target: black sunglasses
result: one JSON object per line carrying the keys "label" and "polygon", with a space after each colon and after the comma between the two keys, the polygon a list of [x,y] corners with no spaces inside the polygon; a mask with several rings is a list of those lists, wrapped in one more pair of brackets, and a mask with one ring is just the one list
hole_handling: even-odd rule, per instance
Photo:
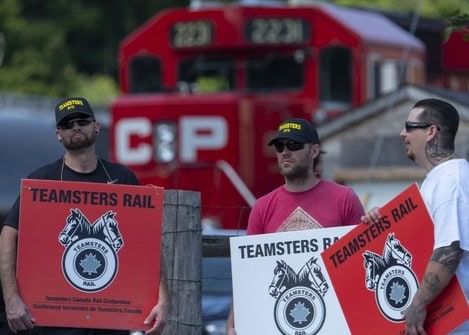
{"label": "black sunglasses", "polygon": [[439,131],[441,129],[436,125],[432,123],[426,122],[416,122],[406,121],[405,124],[405,128],[408,133],[414,129],[424,129],[434,125],[436,126]]}
{"label": "black sunglasses", "polygon": [[278,153],[282,153],[283,152],[285,147],[291,152],[300,150],[304,148],[304,143],[302,143],[291,141],[289,141],[285,143],[281,142],[276,142],[273,144],[275,148],[275,149]]}
{"label": "black sunglasses", "polygon": [[91,119],[71,119],[73,120],[66,121],[59,124],[58,127],[65,130],[72,129],[74,125],[75,122],[76,124],[77,122],[78,126],[83,127],[88,125],[95,120]]}

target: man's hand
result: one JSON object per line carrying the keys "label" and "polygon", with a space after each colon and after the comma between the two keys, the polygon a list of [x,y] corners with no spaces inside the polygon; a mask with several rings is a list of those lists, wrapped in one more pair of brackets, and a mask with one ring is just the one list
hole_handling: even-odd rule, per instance
{"label": "man's hand", "polygon": [[226,330],[226,334],[229,335],[236,335],[236,332],[234,328],[232,327],[227,327]]}
{"label": "man's hand", "polygon": [[424,329],[423,325],[427,315],[426,307],[420,307],[413,304],[413,302],[406,311],[405,315],[406,323],[406,335],[428,335]]}
{"label": "man's hand", "polygon": [[5,311],[9,328],[15,333],[22,330],[32,329],[34,326],[35,319],[19,294],[16,277],[16,267],[17,245],[18,229],[8,226],[3,226],[0,236],[0,275],[3,292],[3,296],[5,304]]}
{"label": "man's hand", "polygon": [[377,207],[374,207],[365,213],[365,215],[361,217],[361,221],[365,223],[371,224],[375,223],[379,223],[381,219],[381,215],[379,211],[381,209]]}
{"label": "man's hand", "polygon": [[5,304],[6,314],[9,327],[11,331],[15,333],[22,330],[33,329],[35,320],[28,308],[23,301],[19,295],[14,295],[8,299],[6,299]]}
{"label": "man's hand", "polygon": [[232,304],[230,311],[227,321],[226,328],[226,334],[229,335],[236,335],[236,333],[234,325],[234,308]]}
{"label": "man's hand", "polygon": [[434,250],[427,265],[422,281],[413,298],[411,304],[405,313],[406,323],[406,335],[428,335],[423,326],[427,315],[427,307],[448,285],[453,277],[456,270],[460,262],[463,252],[458,241],[454,241],[451,245],[445,247],[441,247]]}
{"label": "man's hand", "polygon": [[169,310],[168,304],[164,302],[158,302],[157,306],[154,306],[150,313],[143,323],[146,325],[151,325],[153,322],[153,326],[144,333],[147,335],[157,335],[161,334],[166,323],[167,318]]}

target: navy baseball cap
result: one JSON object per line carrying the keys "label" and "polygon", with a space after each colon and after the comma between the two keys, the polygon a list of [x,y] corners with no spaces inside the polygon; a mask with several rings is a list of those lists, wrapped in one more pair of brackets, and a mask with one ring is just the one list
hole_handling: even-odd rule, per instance
{"label": "navy baseball cap", "polygon": [[64,99],[57,104],[55,108],[55,113],[56,123],[57,127],[62,121],[66,119],[70,119],[74,117],[81,117],[79,116],[92,117],[94,120],[94,114],[92,110],[90,105],[87,100],[81,97],[69,97]]}
{"label": "navy baseball cap", "polygon": [[316,128],[309,122],[305,119],[301,118],[292,118],[286,120],[282,122],[278,128],[275,136],[268,144],[269,146],[274,144],[277,140],[282,139],[286,139],[301,143],[312,143],[319,144],[319,137]]}

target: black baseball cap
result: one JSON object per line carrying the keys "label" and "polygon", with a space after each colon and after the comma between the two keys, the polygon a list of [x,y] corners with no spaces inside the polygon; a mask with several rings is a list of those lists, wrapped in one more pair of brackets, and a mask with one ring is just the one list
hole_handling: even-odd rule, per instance
{"label": "black baseball cap", "polygon": [[319,144],[319,137],[316,128],[309,122],[305,119],[301,118],[292,118],[286,120],[282,122],[278,128],[275,136],[268,144],[269,146],[274,144],[277,140],[282,139],[286,139],[301,143],[312,143]]}
{"label": "black baseball cap", "polygon": [[92,110],[90,105],[87,100],[81,97],[69,97],[62,100],[56,105],[55,110],[56,125],[58,126],[63,120],[81,116],[90,117],[94,118],[94,114]]}

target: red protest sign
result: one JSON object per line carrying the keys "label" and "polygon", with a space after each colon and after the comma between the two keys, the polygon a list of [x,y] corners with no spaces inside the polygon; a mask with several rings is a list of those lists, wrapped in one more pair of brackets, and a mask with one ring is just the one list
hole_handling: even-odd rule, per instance
{"label": "red protest sign", "polygon": [[[433,224],[416,184],[413,184],[380,209],[383,218],[380,223],[371,225],[360,224],[321,254],[339,300],[352,334],[385,334],[400,335],[405,334],[405,322],[404,315],[422,279],[428,260],[432,253],[433,245]],[[428,335],[446,334],[469,318],[469,308],[456,276],[447,288],[430,306],[425,325]]]}
{"label": "red protest sign", "polygon": [[158,300],[163,193],[163,189],[158,187],[38,180],[22,180],[17,270],[17,277],[20,294],[36,319],[39,326],[53,326],[87,328],[147,329],[142,323]]}

